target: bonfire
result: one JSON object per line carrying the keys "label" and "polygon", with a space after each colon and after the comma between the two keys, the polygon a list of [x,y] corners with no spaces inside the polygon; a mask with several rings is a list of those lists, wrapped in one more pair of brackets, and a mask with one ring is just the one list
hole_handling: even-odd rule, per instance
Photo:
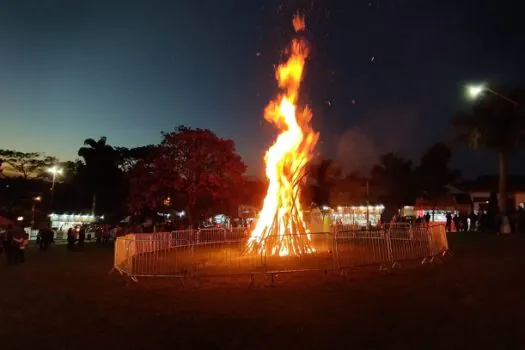
{"label": "bonfire", "polygon": [[[318,140],[318,135],[309,124],[312,117],[311,110],[306,106],[298,107],[298,97],[306,60],[308,56],[308,46],[305,39],[298,37],[293,39],[287,52],[288,56],[286,61],[278,66],[276,70],[276,79],[281,92],[276,98],[269,103],[264,112],[264,119],[278,127],[280,132],[274,143],[267,151],[265,155],[265,170],[269,183],[263,207],[255,227],[251,233],[247,243],[247,252],[278,256],[301,255],[315,252],[309,230],[306,227],[300,202],[301,183],[305,173],[305,168],[312,155],[313,150]],[[292,22],[295,32],[299,33],[305,29],[304,17],[296,15]]]}

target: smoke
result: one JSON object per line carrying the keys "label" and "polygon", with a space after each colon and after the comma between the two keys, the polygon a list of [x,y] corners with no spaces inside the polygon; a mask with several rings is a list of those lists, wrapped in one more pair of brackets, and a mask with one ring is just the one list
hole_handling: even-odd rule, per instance
{"label": "smoke", "polygon": [[346,130],[340,137],[337,144],[336,162],[342,169],[343,173],[357,172],[363,174],[368,174],[373,165],[377,163],[379,152],[376,144],[370,136],[359,127],[355,127]]}
{"label": "smoke", "polygon": [[402,107],[393,105],[388,108],[369,110],[362,122],[362,126],[363,130],[370,130],[370,134],[376,142],[376,148],[380,150],[379,153],[395,152],[406,157],[419,156],[422,147],[424,147],[428,144],[425,135],[434,131],[429,127],[422,125],[421,113],[417,106],[404,106]]}

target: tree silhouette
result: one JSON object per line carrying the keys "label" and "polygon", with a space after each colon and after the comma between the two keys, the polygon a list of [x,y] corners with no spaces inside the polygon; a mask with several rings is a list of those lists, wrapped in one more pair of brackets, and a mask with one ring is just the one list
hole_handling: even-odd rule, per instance
{"label": "tree silhouette", "polygon": [[[485,93],[472,107],[470,111],[458,113],[453,120],[457,139],[475,149],[482,149],[496,152],[499,157],[499,208],[502,214],[507,214],[507,177],[509,156],[525,145],[525,117],[521,104],[515,104],[493,94]],[[524,101],[525,93],[524,89],[498,89],[502,94],[519,103]]]}
{"label": "tree silhouette", "polygon": [[122,197],[123,187],[122,173],[118,167],[120,157],[113,147],[107,144],[107,137],[102,137],[97,141],[91,138],[84,140],[84,147],[79,148],[78,156],[82,158],[84,163],[78,170],[82,182],[93,197],[93,203],[98,213],[111,212],[118,211],[119,201]]}
{"label": "tree silhouette", "polygon": [[310,185],[307,192],[312,202],[318,205],[328,205],[330,202],[330,192],[336,184],[341,175],[341,169],[334,164],[333,160],[329,159],[321,159],[308,165],[308,169],[307,172]]}
{"label": "tree silhouette", "polygon": [[2,158],[3,162],[11,167],[13,171],[20,174],[26,180],[30,177],[41,177],[45,176],[46,170],[49,167],[57,163],[59,161],[54,157],[46,156],[38,152],[23,152],[11,150],[6,150],[2,149],[0,152],[0,158]]}
{"label": "tree silhouette", "polygon": [[456,169],[450,169],[449,164],[452,157],[452,154],[450,150],[445,144],[438,142],[431,147],[421,156],[419,165],[415,168],[415,175],[417,179],[418,191],[421,195],[432,201],[435,201],[448,192],[445,186],[459,179],[460,175],[460,171]]}
{"label": "tree silhouette", "polygon": [[130,175],[131,196],[130,209],[135,212],[150,208],[160,208],[165,205],[166,199],[170,198],[171,205],[179,205],[182,201],[185,206],[189,221],[193,224],[205,212],[214,208],[214,204],[221,203],[233,206],[236,198],[240,198],[243,180],[242,175],[246,168],[240,157],[235,151],[234,141],[220,138],[211,131],[206,129],[195,129],[179,126],[175,131],[163,134],[163,141],[151,154],[148,158],[138,162]]}
{"label": "tree silhouette", "polygon": [[388,153],[380,156],[379,163],[372,168],[371,173],[371,182],[381,188],[383,192],[379,195],[379,199],[384,203],[388,210],[394,213],[401,207],[410,203],[414,203],[417,187],[414,181],[414,174],[411,161],[405,159],[392,153]]}
{"label": "tree silhouette", "polygon": [[133,148],[120,147],[116,147],[115,150],[119,156],[119,160],[118,165],[121,170],[126,173],[134,168],[138,161],[146,158],[154,151],[155,147],[154,145],[147,145]]}

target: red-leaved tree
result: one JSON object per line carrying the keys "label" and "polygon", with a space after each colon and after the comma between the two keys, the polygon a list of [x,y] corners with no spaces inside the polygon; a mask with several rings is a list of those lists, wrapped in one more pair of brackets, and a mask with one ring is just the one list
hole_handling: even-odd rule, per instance
{"label": "red-leaved tree", "polygon": [[[146,209],[159,209],[166,205],[166,197],[177,198],[172,202],[174,206],[183,206],[186,210],[189,221],[193,223],[203,212],[222,206],[233,205],[238,197],[239,191],[242,187],[242,174],[246,171],[246,166],[236,152],[234,141],[227,139],[222,139],[209,130],[205,129],[195,129],[179,126],[175,131],[163,134],[163,141],[151,152],[149,156],[137,162],[130,174],[130,191],[131,195],[130,208],[134,213]],[[221,208],[224,212],[231,208]]]}

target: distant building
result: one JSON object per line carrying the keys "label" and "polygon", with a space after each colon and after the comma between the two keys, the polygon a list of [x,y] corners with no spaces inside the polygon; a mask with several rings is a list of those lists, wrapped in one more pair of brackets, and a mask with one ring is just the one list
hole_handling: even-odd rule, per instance
{"label": "distant building", "polygon": [[[461,185],[469,194],[473,203],[473,208],[475,212],[483,211],[487,210],[489,200],[492,192],[493,193],[497,194],[499,199],[498,184],[499,179],[497,175],[491,175],[489,176],[481,176],[471,181],[466,181]],[[507,207],[510,211],[510,209],[516,210],[520,208],[525,208],[525,175],[509,175],[507,183],[507,194],[508,198]]]}

